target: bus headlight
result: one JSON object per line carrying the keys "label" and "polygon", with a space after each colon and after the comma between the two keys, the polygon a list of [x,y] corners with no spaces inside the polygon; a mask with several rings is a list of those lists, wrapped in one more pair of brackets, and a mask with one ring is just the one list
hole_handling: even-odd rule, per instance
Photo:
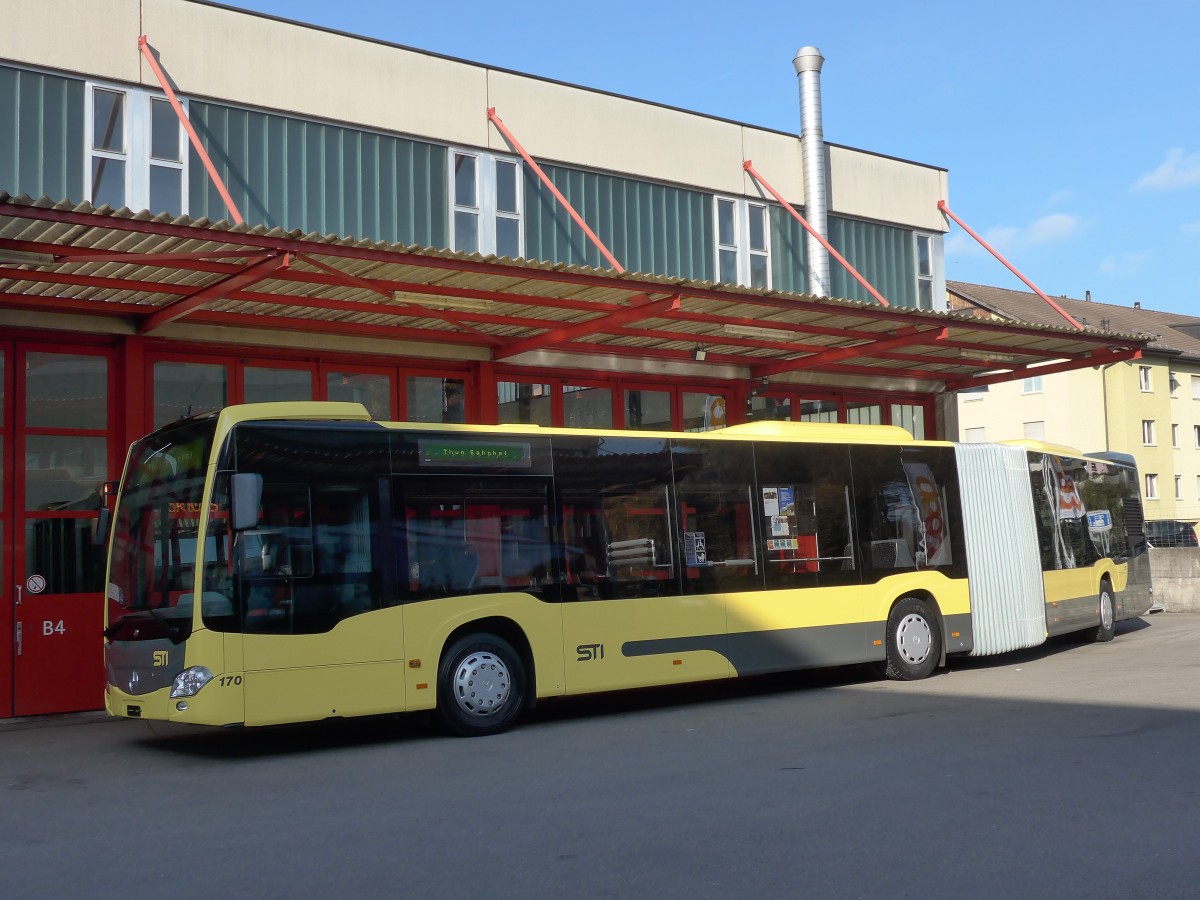
{"label": "bus headlight", "polygon": [[200,666],[195,666],[184,670],[174,677],[170,698],[190,697],[195,696],[214,676],[207,667]]}

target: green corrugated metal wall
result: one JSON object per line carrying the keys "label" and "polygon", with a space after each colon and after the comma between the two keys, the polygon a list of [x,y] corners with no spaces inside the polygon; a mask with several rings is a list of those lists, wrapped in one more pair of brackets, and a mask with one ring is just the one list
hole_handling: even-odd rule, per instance
{"label": "green corrugated metal wall", "polygon": [[[443,248],[448,246],[447,147],[421,141],[194,100],[189,103],[190,118],[241,211],[250,224]],[[547,164],[543,170],[628,271],[708,281],[716,279],[713,195],[705,192]],[[86,146],[83,81],[0,66],[0,190],[81,202]],[[829,216],[830,243],[895,305],[917,306],[912,232],[903,228]],[[529,169],[525,169],[525,258],[579,265],[606,266],[601,254]],[[802,227],[779,207],[771,203],[772,284],[776,290],[804,293],[808,290],[806,239]],[[189,167],[189,215],[217,220],[229,217],[224,204],[193,149]],[[835,261],[831,263],[831,294],[836,297],[869,301],[869,294]]]}
{"label": "green corrugated metal wall", "polygon": [[[322,123],[193,101],[189,104],[189,116],[247,223],[424,246],[445,247],[448,242],[447,149],[442,146]],[[190,216],[217,219],[229,218],[223,202],[193,149],[189,166]]]}
{"label": "green corrugated metal wall", "polygon": [[[830,215],[828,219],[830,244],[869,282],[893,305],[899,307],[916,307],[915,264],[912,232],[901,228],[863,221],[847,219]],[[830,259],[831,295],[838,298],[868,301],[873,299],[837,260]]]}
{"label": "green corrugated metal wall", "polygon": [[771,204],[770,210],[772,278],[772,289],[797,293],[806,293],[808,289],[807,234],[799,223],[779,205]]}
{"label": "green corrugated metal wall", "polygon": [[[627,271],[711,281],[715,276],[712,194],[552,165],[542,165],[545,173]],[[525,242],[527,258],[577,265],[608,267],[598,250],[532,171],[525,167]]]}
{"label": "green corrugated metal wall", "polygon": [[0,66],[0,189],[15,195],[27,194],[33,197],[48,196],[57,200],[84,201],[83,184],[85,142],[84,131],[84,81]]}

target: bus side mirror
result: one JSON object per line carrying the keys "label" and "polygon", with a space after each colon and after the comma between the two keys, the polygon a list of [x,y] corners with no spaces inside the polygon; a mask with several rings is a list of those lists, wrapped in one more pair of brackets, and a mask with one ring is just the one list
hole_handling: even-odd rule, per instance
{"label": "bus side mirror", "polygon": [[256,527],[258,523],[263,481],[261,474],[255,473],[234,473],[231,478],[231,526],[234,531],[244,531]]}
{"label": "bus side mirror", "polygon": [[103,546],[107,545],[111,527],[112,513],[108,507],[101,507],[99,513],[96,523],[93,535],[93,544],[96,546]]}

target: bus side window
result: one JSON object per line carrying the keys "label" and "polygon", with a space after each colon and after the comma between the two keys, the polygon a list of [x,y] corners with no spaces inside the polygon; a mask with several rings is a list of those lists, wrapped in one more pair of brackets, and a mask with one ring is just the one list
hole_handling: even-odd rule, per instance
{"label": "bus side window", "polygon": [[685,593],[693,594],[762,589],[763,581],[759,558],[752,483],[754,469],[752,445],[720,441],[676,440],[672,446],[674,478],[678,499],[680,542],[682,546],[681,568],[685,579]]}
{"label": "bus side window", "polygon": [[303,621],[307,614],[314,629],[326,622],[331,624],[380,607],[382,566],[377,564],[378,509],[373,488],[360,484],[323,485],[313,492],[315,535],[313,576],[310,584],[299,588],[297,599],[297,619]]}
{"label": "bus side window", "polygon": [[761,442],[755,446],[755,468],[758,478],[755,501],[762,526],[766,586],[771,589],[795,588],[858,583],[859,577],[852,525],[852,501],[849,454],[844,446],[794,444],[782,442]]}
{"label": "bus side window", "polygon": [[545,596],[556,578],[549,524],[548,482],[541,478],[452,478],[396,477],[394,495],[403,499],[397,537],[404,573],[404,598],[413,600],[472,593],[519,591]]}
{"label": "bus side window", "polygon": [[641,438],[556,437],[553,442],[554,461],[559,500],[559,524],[562,543],[561,593],[564,600],[593,600],[675,595],[679,589],[674,540],[670,442]]}
{"label": "bus side window", "polygon": [[905,458],[899,449],[870,446],[857,446],[851,450],[858,512],[859,543],[864,569],[873,570],[917,569],[919,556],[923,557],[923,529],[916,498],[904,467]]}
{"label": "bus side window", "polygon": [[669,523],[670,503],[668,487],[664,486],[628,493],[611,492],[601,498],[602,533],[605,538],[602,551],[594,557],[603,563],[603,572],[597,572],[597,579],[606,579],[615,596],[655,596],[675,592],[675,575]]}

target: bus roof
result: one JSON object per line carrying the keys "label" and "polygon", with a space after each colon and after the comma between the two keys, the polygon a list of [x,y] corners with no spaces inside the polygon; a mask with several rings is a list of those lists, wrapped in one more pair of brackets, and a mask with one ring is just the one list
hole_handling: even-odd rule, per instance
{"label": "bus roof", "polygon": [[703,432],[682,432],[659,430],[630,430],[548,427],[531,424],[509,423],[493,425],[379,421],[373,420],[362,404],[342,402],[298,401],[235,405],[221,410],[218,431],[222,432],[240,422],[272,420],[338,421],[375,422],[379,427],[399,431],[430,431],[487,434],[538,434],[548,436],[573,436],[590,435],[620,437],[682,438],[737,441],[751,439],[797,442],[895,445],[900,444],[934,444],[948,446],[948,441],[918,441],[904,428],[891,425],[867,425],[817,422],[767,421],[751,422]]}

